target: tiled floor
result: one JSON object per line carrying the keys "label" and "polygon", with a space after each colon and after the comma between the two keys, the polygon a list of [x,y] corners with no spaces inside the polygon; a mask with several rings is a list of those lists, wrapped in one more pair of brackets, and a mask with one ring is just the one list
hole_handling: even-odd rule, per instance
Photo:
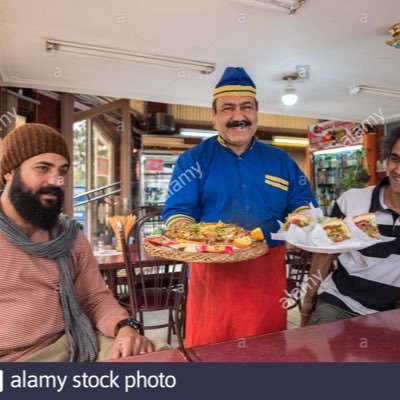
{"label": "tiled floor", "polygon": [[[144,313],[144,321],[145,325],[149,325],[166,323],[168,319],[168,311],[155,311],[151,312]],[[157,338],[162,340],[166,342],[167,340],[167,328],[160,328],[162,329],[146,330],[145,335],[149,338],[153,340]],[[172,335],[172,339],[171,346],[174,347],[178,347],[178,343],[176,335]]]}
{"label": "tiled floor", "polygon": [[[150,324],[165,323],[167,320],[167,311],[155,311],[155,312],[144,313],[145,324]],[[288,318],[287,329],[291,329],[296,328],[300,326],[300,316],[298,307],[288,311]],[[145,335],[151,339],[157,338],[165,341],[167,340],[167,328],[161,328],[163,329],[151,330],[146,330]],[[172,340],[171,347],[178,347],[178,343],[176,335],[172,335]]]}
{"label": "tiled floor", "polygon": [[287,329],[292,329],[300,327],[300,317],[299,308],[297,307],[294,308],[288,311],[287,325]]}

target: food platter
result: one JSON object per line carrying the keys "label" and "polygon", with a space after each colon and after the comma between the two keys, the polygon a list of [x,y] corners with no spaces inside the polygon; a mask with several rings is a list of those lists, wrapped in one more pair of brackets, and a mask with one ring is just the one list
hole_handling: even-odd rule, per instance
{"label": "food platter", "polygon": [[148,238],[143,241],[143,248],[150,256],[186,262],[215,263],[237,262],[257,258],[265,254],[269,250],[265,241],[256,241],[250,246],[244,249],[238,249],[233,251],[233,253],[221,253],[201,252],[197,253],[193,252],[187,252],[177,249],[173,249],[168,247],[151,244]]}
{"label": "food platter", "polygon": [[147,253],[153,256],[187,262],[218,263],[237,262],[256,258],[263,255],[268,251],[268,247],[264,239],[261,229],[257,228],[250,232],[235,224],[219,222],[203,222],[188,224],[175,225],[165,230],[162,235],[157,235],[146,238],[143,243],[143,247]]}
{"label": "food platter", "polygon": [[[286,230],[284,224],[280,223],[281,229],[276,233],[271,233],[272,240],[279,240],[286,241],[296,247],[307,251],[316,253],[333,254],[360,250],[377,244],[394,240],[394,237],[387,237],[379,234],[378,226],[375,226],[375,231],[367,230],[367,233],[354,222],[365,213],[355,217],[347,217],[343,220],[339,220],[335,218],[330,218],[321,223],[315,221],[308,226],[302,227],[292,224]],[[337,231],[335,236],[330,235],[331,231],[325,228],[330,228],[329,223],[333,227],[338,227],[341,229],[339,233]],[[346,226],[345,235],[342,230]],[[340,240],[336,239],[340,236]]]}

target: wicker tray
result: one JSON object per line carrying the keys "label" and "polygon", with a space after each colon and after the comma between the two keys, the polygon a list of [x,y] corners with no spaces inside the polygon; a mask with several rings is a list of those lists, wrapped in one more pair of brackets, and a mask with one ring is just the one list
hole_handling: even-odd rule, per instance
{"label": "wicker tray", "polygon": [[268,245],[264,242],[255,242],[253,245],[246,249],[236,251],[232,254],[224,253],[191,253],[151,244],[146,240],[144,240],[143,247],[147,253],[152,256],[186,262],[218,263],[236,262],[251,259],[257,258],[263,255],[268,251]]}

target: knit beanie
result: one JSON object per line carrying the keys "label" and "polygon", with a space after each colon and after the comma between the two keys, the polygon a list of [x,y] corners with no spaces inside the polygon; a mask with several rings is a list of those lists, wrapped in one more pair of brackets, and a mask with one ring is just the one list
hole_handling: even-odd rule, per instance
{"label": "knit beanie", "polygon": [[20,165],[26,160],[40,154],[49,153],[55,153],[60,155],[67,159],[70,164],[70,154],[66,143],[62,135],[52,128],[43,124],[29,123],[20,126],[14,129],[6,135],[2,142],[2,149],[0,161],[0,169],[1,179],[3,180],[5,174],[11,171]]}

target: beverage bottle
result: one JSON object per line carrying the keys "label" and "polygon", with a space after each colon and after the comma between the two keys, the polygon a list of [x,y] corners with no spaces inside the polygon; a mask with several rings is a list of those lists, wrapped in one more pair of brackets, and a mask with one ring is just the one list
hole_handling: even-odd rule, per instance
{"label": "beverage bottle", "polygon": [[104,241],[98,241],[97,246],[98,253],[104,253],[105,251],[105,245]]}

